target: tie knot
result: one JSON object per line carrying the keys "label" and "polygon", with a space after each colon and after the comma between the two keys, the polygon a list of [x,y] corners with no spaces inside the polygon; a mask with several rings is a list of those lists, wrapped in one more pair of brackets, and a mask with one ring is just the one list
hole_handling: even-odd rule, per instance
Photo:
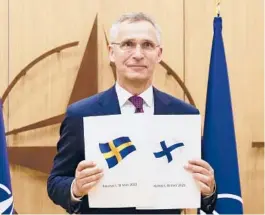
{"label": "tie knot", "polygon": [[138,96],[133,96],[129,98],[129,101],[135,106],[136,110],[135,112],[137,113],[141,112],[142,114],[143,110],[143,102],[144,102],[142,97]]}

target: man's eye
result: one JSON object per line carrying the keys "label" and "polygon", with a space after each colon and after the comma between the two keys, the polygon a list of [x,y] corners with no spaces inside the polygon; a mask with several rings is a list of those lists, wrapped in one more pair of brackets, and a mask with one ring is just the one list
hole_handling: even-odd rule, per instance
{"label": "man's eye", "polygon": [[125,41],[127,42],[122,43],[122,47],[132,47],[133,46],[133,42],[129,41]]}
{"label": "man's eye", "polygon": [[154,44],[149,42],[145,42],[144,44],[143,42],[143,47],[148,48],[154,48]]}

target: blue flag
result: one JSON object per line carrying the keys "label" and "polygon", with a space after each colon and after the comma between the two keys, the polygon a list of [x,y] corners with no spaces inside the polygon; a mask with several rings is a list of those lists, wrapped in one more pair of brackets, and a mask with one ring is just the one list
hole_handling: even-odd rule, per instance
{"label": "blue flag", "polygon": [[7,147],[6,142],[4,124],[2,103],[0,99],[0,214],[13,214],[13,198],[11,188],[9,165],[7,153]]}
{"label": "blue flag", "polygon": [[204,130],[202,150],[202,156],[213,168],[215,172],[215,176],[217,187],[218,198],[215,210],[218,214],[243,214],[243,204],[241,196],[240,179],[239,174],[237,154],[232,108],[229,83],[225,53],[222,35],[222,17],[214,17],[214,33],[211,54],[208,82],[206,106]]}

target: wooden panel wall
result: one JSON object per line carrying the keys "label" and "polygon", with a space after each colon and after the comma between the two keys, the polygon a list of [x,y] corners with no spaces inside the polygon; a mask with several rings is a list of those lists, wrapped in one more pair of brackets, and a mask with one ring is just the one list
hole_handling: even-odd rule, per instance
{"label": "wooden panel wall", "polygon": [[[155,0],[97,0],[81,0],[77,1],[63,0],[48,0],[42,1],[22,0],[0,0],[0,50],[0,87],[0,95],[25,66],[43,53],[61,45],[75,41],[79,42],[78,46],[73,47],[52,55],[42,61],[32,68],[18,83],[9,95],[9,107],[5,104],[5,116],[9,131],[16,128],[63,113],[68,103],[70,96],[86,47],[96,15],[98,19],[98,54],[98,90],[103,91],[113,84],[114,80],[109,63],[104,31],[108,32],[112,23],[124,12],[141,11],[152,15],[161,27],[164,50],[163,59],[178,75],[185,82],[204,118],[205,100],[213,29],[212,24],[215,11],[215,1],[201,0],[169,0],[165,1]],[[263,203],[264,199],[263,185],[264,163],[263,149],[252,148],[252,141],[263,141],[263,120],[264,116],[263,96],[264,44],[263,39],[264,24],[263,17],[264,11],[263,2],[259,0],[235,0],[231,1],[222,1],[221,12],[223,19],[223,32],[229,72],[238,149],[243,198],[246,213],[264,213]],[[48,198],[46,190],[47,174],[16,165],[11,166],[15,206],[19,213],[65,213],[62,209],[54,205]],[[9,136],[8,141],[9,146],[25,147],[30,146],[55,146],[58,139],[58,133],[59,125],[52,126]],[[180,87],[172,77],[166,74],[166,70],[159,64],[155,74],[155,86],[169,93],[182,99],[186,99]],[[9,43],[9,71],[8,68],[8,39]],[[255,201],[252,200],[255,193]]]}
{"label": "wooden panel wall", "polygon": [[45,52],[64,44],[76,41],[80,42],[78,46],[67,49],[59,53],[52,55],[35,66],[28,73],[17,85],[12,92],[10,96],[10,111],[12,111],[10,122],[11,129],[49,117],[63,112],[68,102],[72,88],[83,54],[97,11],[97,4],[91,1],[84,0],[77,3],[70,1],[62,1],[64,0],[54,1],[50,0],[41,2],[40,1],[22,0],[24,1],[10,0],[10,51],[10,78],[11,80],[30,62]]}
{"label": "wooden panel wall", "polygon": [[[10,51],[10,80],[13,80],[16,75],[29,63],[42,54],[56,47],[69,43],[77,41],[79,42],[78,46],[63,50],[59,53],[55,53],[37,64],[19,81],[10,94],[10,105],[9,130],[17,128],[64,113],[70,97],[73,86],[87,43],[96,14],[98,10],[98,5],[94,1],[83,0],[78,2],[61,0],[57,1],[49,0],[45,1],[17,0],[10,0]],[[64,210],[52,203],[48,197],[46,189],[46,183],[48,175],[25,168],[16,166],[12,166],[14,199],[18,213],[64,213]],[[32,131],[25,132],[15,135],[11,135],[8,142],[10,146],[16,146],[20,147],[31,146],[55,146],[58,139],[58,133],[59,125],[39,129]],[[23,187],[21,187],[21,181],[23,181]],[[46,162],[43,156],[43,161]]]}
{"label": "wooden panel wall", "polygon": [[[0,0],[0,50],[1,48],[0,55],[0,98],[8,85],[8,37],[8,0]],[[5,122],[7,122],[8,110],[8,101],[4,109],[4,118]]]}
{"label": "wooden panel wall", "polygon": [[[223,18],[223,36],[230,80],[230,85],[234,115],[240,171],[242,192],[244,204],[245,213],[264,213],[264,148],[252,148],[252,141],[264,141],[263,133],[264,129],[263,123],[264,117],[264,89],[264,32],[264,11],[263,2],[258,0],[251,1],[245,0],[234,0],[232,1],[222,1],[221,10],[221,14]],[[185,48],[185,57],[186,61],[185,80],[192,94],[195,98],[202,115],[204,117],[209,64],[213,30],[213,19],[211,19],[215,14],[215,1],[209,1],[205,0],[199,1],[187,0],[185,3]]]}
{"label": "wooden panel wall", "polygon": [[0,45],[1,49],[0,56],[0,63],[1,67],[0,72],[0,94],[1,96],[8,85],[8,9],[7,11],[8,5],[8,1],[6,0],[0,0]]}

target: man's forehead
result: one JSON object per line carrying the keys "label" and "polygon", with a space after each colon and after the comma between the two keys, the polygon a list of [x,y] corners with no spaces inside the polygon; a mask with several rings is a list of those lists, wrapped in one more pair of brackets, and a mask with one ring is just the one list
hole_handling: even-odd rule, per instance
{"label": "man's forehead", "polygon": [[132,23],[128,22],[124,22],[120,24],[118,33],[117,38],[122,39],[142,39],[154,41],[157,41],[156,35],[156,31],[153,25],[150,23],[146,21],[137,21],[139,22],[134,22]]}

